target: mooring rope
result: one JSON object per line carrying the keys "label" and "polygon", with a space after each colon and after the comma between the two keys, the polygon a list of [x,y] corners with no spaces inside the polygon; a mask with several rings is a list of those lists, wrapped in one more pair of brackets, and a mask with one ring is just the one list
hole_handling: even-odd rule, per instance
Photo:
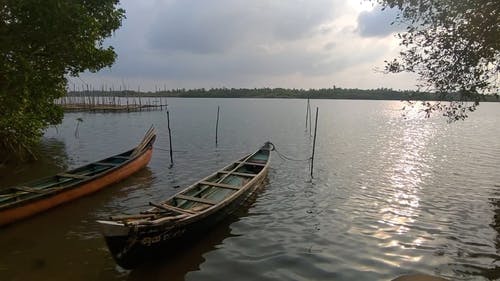
{"label": "mooring rope", "polygon": [[272,146],[272,147],[271,151],[275,151],[280,158],[285,161],[291,161],[302,162],[309,161],[313,158],[311,157],[309,157],[305,159],[298,159],[287,156],[282,153],[277,149],[275,144],[270,142],[270,143]]}
{"label": "mooring rope", "polygon": [[[305,159],[297,159],[286,155],[282,153],[277,149],[275,144],[271,142],[268,143],[271,145],[272,145],[272,147],[271,151],[275,151],[280,158],[285,161],[289,161],[302,162],[310,161],[312,158],[313,157],[309,157]],[[169,149],[164,149],[166,148],[159,147],[156,145],[154,149],[162,151],[170,151]],[[188,152],[188,150],[173,150],[171,151],[177,153],[180,152]],[[233,149],[226,149],[229,150],[235,150]]]}

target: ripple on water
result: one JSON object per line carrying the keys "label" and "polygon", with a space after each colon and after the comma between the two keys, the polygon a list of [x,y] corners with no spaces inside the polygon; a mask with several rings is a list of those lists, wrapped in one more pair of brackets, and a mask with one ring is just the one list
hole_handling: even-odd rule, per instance
{"label": "ripple on water", "polygon": [[[100,193],[78,201],[0,232],[0,280],[66,279],[86,280],[390,280],[399,275],[417,271],[446,277],[452,280],[499,280],[500,177],[497,170],[500,165],[500,133],[498,104],[485,104],[467,120],[450,125],[438,118],[418,119],[416,115],[401,120],[398,102],[366,101],[312,100],[313,106],[320,105],[314,177],[310,180],[308,163],[283,161],[274,154],[266,186],[248,211],[208,232],[189,249],[175,257],[131,272],[119,269],[111,258],[94,221],[112,214],[142,211],[150,201],[160,201],[245,154],[270,139],[283,154],[303,160],[310,156],[312,139],[303,127],[304,100],[215,99],[169,99],[175,165],[169,169],[168,138],[164,112],[145,112],[112,115],[84,114],[78,140],[74,136],[74,120],[81,114],[67,114],[58,131],[49,130],[47,136],[60,142],[50,142],[57,160],[54,167],[73,166],[108,156],[111,151],[119,152],[135,145],[147,126],[154,124],[158,130],[157,148],[148,167],[130,178]],[[221,121],[219,147],[215,149],[212,122],[217,105],[224,109]],[[34,267],[26,267],[26,261],[34,263]],[[69,273],[61,274],[61,266]]]}

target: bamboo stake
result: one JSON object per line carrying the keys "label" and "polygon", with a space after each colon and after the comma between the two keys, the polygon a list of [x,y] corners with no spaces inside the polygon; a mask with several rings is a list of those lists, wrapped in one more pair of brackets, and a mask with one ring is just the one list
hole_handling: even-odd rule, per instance
{"label": "bamboo stake", "polygon": [[173,162],[172,143],[171,138],[171,134],[170,123],[169,112],[167,109],[167,124],[169,139],[169,145],[170,161],[171,163],[169,168],[171,168],[172,167],[174,163]]}
{"label": "bamboo stake", "polygon": [[317,131],[318,115],[319,109],[317,106],[316,110],[315,127],[313,142],[313,146],[311,160],[311,168],[310,173],[312,179],[313,176],[314,158],[315,154],[315,150],[316,140]]}
{"label": "bamboo stake", "polygon": [[308,125],[309,109],[310,109],[309,98],[307,99],[306,110],[305,126],[305,127],[307,131]]}
{"label": "bamboo stake", "polygon": [[311,136],[312,126],[312,115],[311,117],[312,112],[311,107],[311,103],[308,97],[307,102],[307,107],[309,108],[308,113],[309,111],[309,136]]}
{"label": "bamboo stake", "polygon": [[217,148],[218,142],[218,130],[219,120],[220,106],[218,106],[217,111],[216,127],[215,138],[215,142]]}

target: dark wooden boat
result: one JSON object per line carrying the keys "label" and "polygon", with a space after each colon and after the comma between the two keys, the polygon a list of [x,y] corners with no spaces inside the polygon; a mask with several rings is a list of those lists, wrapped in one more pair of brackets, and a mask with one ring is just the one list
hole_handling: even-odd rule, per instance
{"label": "dark wooden boat", "polygon": [[135,267],[146,260],[167,254],[186,247],[189,243],[183,243],[194,239],[204,233],[212,226],[243,206],[256,192],[267,176],[272,144],[268,142],[257,151],[242,158],[199,181],[164,201],[160,203],[150,203],[153,208],[136,215],[113,216],[108,220],[98,221],[109,249],[116,262],[123,268],[130,269]]}
{"label": "dark wooden boat", "polygon": [[31,216],[75,199],[97,191],[109,185],[124,179],[146,166],[150,160],[152,155],[152,147],[156,137],[154,128],[150,128],[139,145],[135,148],[125,152],[81,167],[28,183],[20,186],[16,186],[0,189],[0,226],[6,225]]}

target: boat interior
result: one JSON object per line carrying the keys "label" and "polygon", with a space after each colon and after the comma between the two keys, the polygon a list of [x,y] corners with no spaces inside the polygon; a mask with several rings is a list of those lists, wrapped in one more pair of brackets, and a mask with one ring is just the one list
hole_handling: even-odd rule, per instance
{"label": "boat interior", "polygon": [[53,191],[70,187],[78,183],[99,175],[115,167],[119,166],[130,159],[133,152],[132,150],[126,152],[80,167],[76,169],[56,174],[56,175],[30,182],[20,186],[16,186],[0,189],[0,207],[3,205],[42,195]]}
{"label": "boat interior", "polygon": [[207,177],[162,203],[149,203],[155,207],[143,212],[139,215],[112,216],[111,219],[117,221],[131,222],[139,220],[150,219],[173,220],[178,219],[198,213],[206,209],[218,204],[242,188],[262,171],[268,161],[270,153],[269,149],[261,149],[255,153],[247,156],[218,171],[218,172]]}

